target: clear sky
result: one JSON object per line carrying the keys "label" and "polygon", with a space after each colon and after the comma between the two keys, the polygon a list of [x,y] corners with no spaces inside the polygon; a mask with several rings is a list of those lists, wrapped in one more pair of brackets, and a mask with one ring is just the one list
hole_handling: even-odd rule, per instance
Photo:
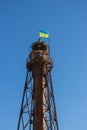
{"label": "clear sky", "polygon": [[56,106],[59,123],[59,130],[87,130],[87,1],[85,0],[26,0],[0,0],[0,130],[16,130],[17,126],[22,97],[23,89],[25,80],[26,72],[26,61],[29,51],[29,47],[34,41],[38,40],[38,32],[40,29],[49,31],[51,37],[50,41],[51,55],[53,59],[54,63],[54,67],[52,73],[53,83],[55,96]]}

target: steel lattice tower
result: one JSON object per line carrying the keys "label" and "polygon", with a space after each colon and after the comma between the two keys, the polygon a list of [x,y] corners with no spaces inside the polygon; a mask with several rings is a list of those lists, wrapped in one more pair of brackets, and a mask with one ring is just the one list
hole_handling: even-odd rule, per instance
{"label": "steel lattice tower", "polygon": [[25,83],[23,94],[22,102],[21,107],[18,124],[17,130],[58,130],[58,124],[56,110],[54,96],[53,87],[52,85],[51,72],[53,65],[52,58],[51,60],[49,49],[49,45],[42,41],[43,40],[38,40],[37,42],[33,43],[31,47],[32,49],[28,57],[26,66],[27,70],[26,78]]}

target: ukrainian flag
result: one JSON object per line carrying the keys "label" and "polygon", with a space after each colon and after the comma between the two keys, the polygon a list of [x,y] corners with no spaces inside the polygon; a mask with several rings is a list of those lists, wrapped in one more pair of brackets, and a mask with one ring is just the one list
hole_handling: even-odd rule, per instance
{"label": "ukrainian flag", "polygon": [[39,31],[39,36],[45,38],[49,38],[49,32],[47,31]]}

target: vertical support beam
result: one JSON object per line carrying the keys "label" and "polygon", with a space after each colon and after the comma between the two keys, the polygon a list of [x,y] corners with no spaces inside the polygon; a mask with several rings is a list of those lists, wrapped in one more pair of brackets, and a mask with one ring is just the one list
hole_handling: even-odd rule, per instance
{"label": "vertical support beam", "polygon": [[[44,119],[45,118],[46,110],[46,105],[45,107],[46,102],[45,87],[46,82],[45,84],[45,78],[42,72],[45,71],[43,69],[44,67],[37,64],[33,69],[33,73],[34,83],[34,89],[33,87],[34,91],[33,89],[34,97],[34,130],[46,130],[46,123]],[[42,67],[42,71],[41,69]]]}
{"label": "vertical support beam", "polygon": [[35,80],[34,85],[34,130],[44,130],[42,129],[46,130],[46,123],[44,119],[46,110],[44,109],[46,109],[44,104],[46,104],[45,95],[44,96],[45,91],[44,82],[44,77],[40,76],[36,76],[34,82]]}

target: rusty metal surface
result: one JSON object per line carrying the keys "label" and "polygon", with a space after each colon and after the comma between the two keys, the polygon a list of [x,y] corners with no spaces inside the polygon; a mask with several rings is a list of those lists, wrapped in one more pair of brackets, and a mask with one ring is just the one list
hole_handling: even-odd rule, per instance
{"label": "rusty metal surface", "polygon": [[23,95],[21,107],[17,130],[58,130],[58,124],[56,110],[54,96],[53,88],[52,83],[51,74],[51,70],[53,66],[52,58],[50,56],[48,46],[47,44],[41,41],[36,41],[32,46],[32,50],[30,54],[29,55],[26,66],[27,68],[26,80],[25,83]]}

